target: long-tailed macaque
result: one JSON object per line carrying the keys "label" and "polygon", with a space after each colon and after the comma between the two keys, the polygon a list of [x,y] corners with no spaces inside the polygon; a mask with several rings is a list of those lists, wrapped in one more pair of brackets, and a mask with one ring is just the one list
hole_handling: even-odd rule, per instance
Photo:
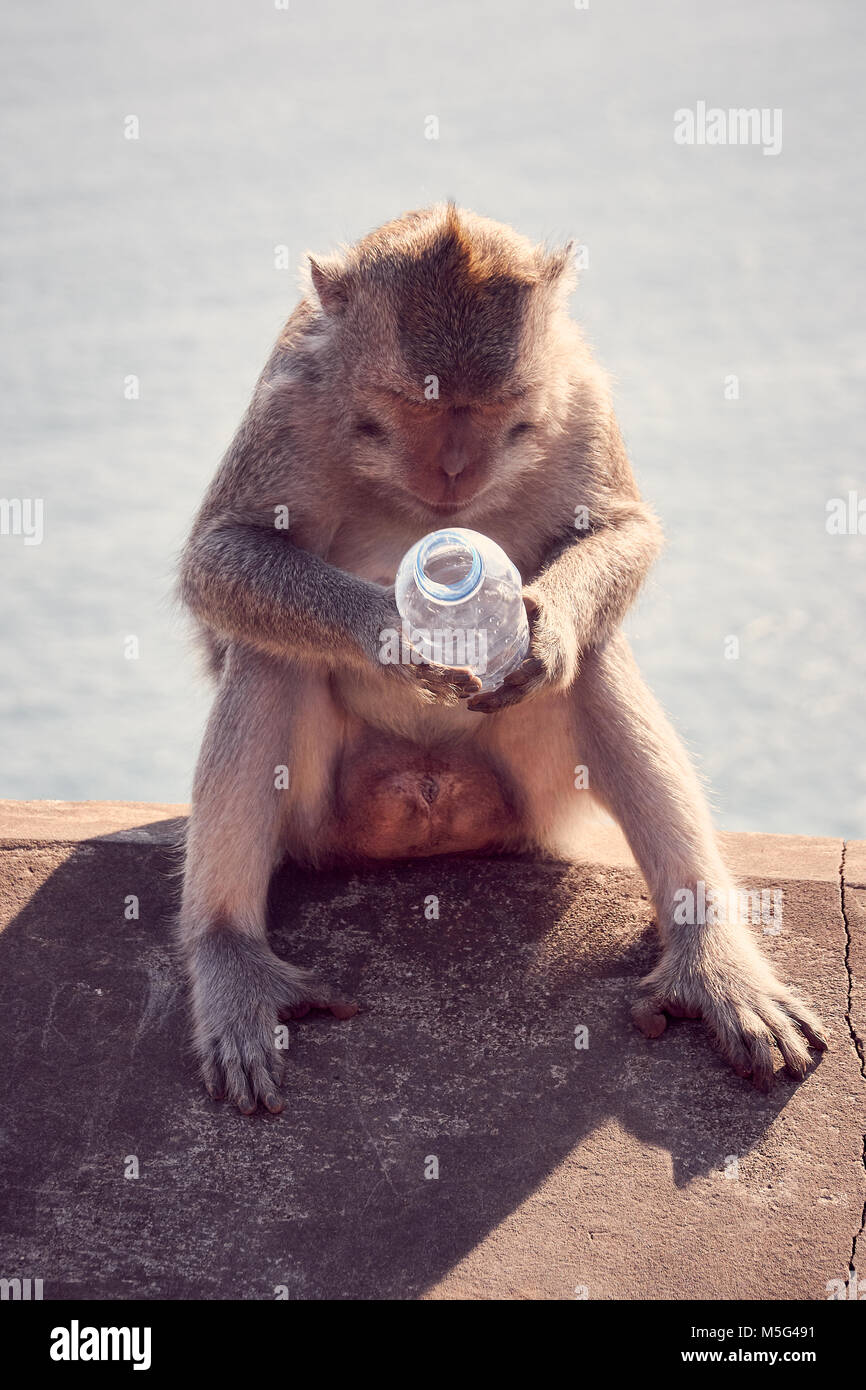
{"label": "long-tailed macaque", "polygon": [[[182,944],[191,979],[195,1042],[208,1091],[247,1112],[282,1109],[277,1021],[319,1006],[347,1018],[356,1008],[270,951],[266,931],[266,898],[273,869],[286,856],[310,865],[460,852],[559,851],[579,840],[579,810],[590,795],[619,821],[651,892],[662,937],[661,959],[643,983],[633,1018],[649,1038],[661,1034],[668,1016],[702,1017],[733,1069],[765,1088],[773,1077],[775,1043],[792,1074],[803,1076],[812,1046],[826,1046],[818,1019],[773,973],[737,912],[682,913],[683,901],[735,902],[698,780],[680,743],[642,680],[618,628],[661,545],[660,525],[638,494],[611,404],[609,386],[565,308],[572,280],[570,249],[550,253],[503,226],[448,204],[405,215],[335,257],[309,260],[309,280],[257,383],[250,407],[204,501],[182,558],[181,595],[202,627],[218,687],[195,778],[181,916]],[[498,691],[482,694],[471,670],[379,659],[383,632],[401,628],[392,590],[399,560],[419,536],[449,524],[485,532],[505,550],[523,575],[531,635],[529,655]],[[588,790],[575,790],[575,766],[588,768]]]}

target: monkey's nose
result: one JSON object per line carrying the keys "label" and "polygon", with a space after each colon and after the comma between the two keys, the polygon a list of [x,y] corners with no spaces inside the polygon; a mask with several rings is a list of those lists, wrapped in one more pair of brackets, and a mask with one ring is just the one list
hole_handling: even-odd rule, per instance
{"label": "monkey's nose", "polygon": [[466,458],[456,454],[451,454],[440,461],[440,466],[443,472],[450,478],[454,478],[464,471],[468,461]]}

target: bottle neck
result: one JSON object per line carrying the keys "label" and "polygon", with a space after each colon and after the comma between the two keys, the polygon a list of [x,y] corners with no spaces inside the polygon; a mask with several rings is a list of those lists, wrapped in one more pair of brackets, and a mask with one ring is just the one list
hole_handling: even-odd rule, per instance
{"label": "bottle neck", "polygon": [[484,580],[484,566],[481,555],[474,545],[458,532],[443,530],[428,536],[419,548],[415,561],[414,578],[419,592],[432,601],[444,604],[461,602],[477,592]]}

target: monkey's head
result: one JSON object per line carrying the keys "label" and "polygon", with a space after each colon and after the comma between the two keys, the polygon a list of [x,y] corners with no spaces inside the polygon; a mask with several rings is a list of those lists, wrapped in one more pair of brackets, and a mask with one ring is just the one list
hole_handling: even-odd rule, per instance
{"label": "monkey's head", "polygon": [[571,286],[571,248],[551,253],[505,227],[447,204],[410,214],[381,228],[338,257],[309,260],[312,283],[320,308],[312,327],[319,340],[335,421],[346,466],[427,524],[439,518],[470,520],[503,501],[543,461],[546,440],[557,430],[566,393],[565,297]]}

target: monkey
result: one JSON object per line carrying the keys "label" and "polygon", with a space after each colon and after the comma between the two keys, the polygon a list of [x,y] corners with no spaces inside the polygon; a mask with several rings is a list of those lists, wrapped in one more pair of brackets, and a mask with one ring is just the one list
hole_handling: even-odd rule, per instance
{"label": "monkey", "polygon": [[[562,854],[581,834],[573,767],[589,769],[589,799],[618,821],[651,894],[661,938],[659,963],[640,984],[632,1018],[650,1039],[663,1033],[669,1017],[700,1018],[737,1074],[768,1090],[777,1051],[798,1079],[826,1041],[819,1018],[776,976],[744,922],[724,910],[698,922],[679,921],[683,889],[730,903],[737,892],[719,851],[701,782],[675,732],[640,675],[620,625],[662,546],[661,524],[638,490],[614,412],[611,386],[567,308],[575,277],[573,248],[537,245],[510,228],[449,203],[405,214],[336,253],[306,259],[301,296],[258,379],[249,406],[198,512],[180,559],[179,592],[203,642],[217,688],[194,779],[179,919],[180,947],[189,976],[194,1044],[207,1091],[246,1113],[284,1108],[277,1023],[317,1008],[348,1019],[358,1006],[270,950],[265,905],[272,872],[286,859],[312,868],[468,852]],[[530,631],[528,655],[498,689],[484,692],[468,667],[381,660],[381,633],[401,629],[393,591],[398,561],[421,536],[445,526],[471,527],[498,542],[520,571]]]}

